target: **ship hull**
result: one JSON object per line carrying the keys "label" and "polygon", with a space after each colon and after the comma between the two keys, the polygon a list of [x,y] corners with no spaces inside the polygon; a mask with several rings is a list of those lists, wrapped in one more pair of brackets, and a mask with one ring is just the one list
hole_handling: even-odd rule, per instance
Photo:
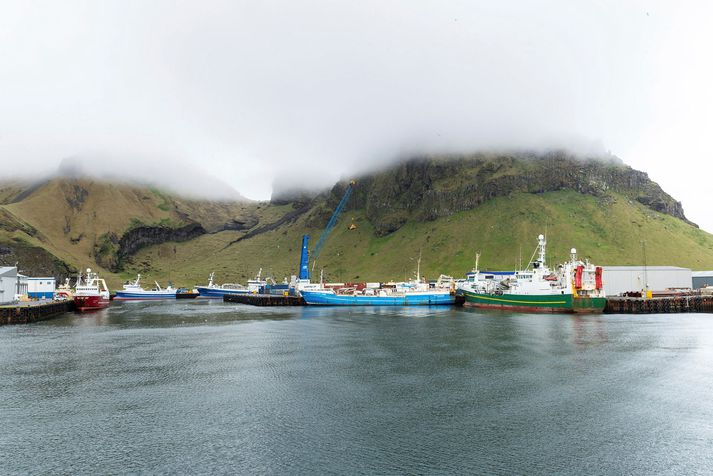
{"label": "ship hull", "polygon": [[406,294],[395,296],[365,296],[341,295],[316,291],[304,291],[301,293],[303,298],[308,305],[339,306],[418,306],[451,305],[455,304],[455,296],[449,293],[420,293]]}
{"label": "ship hull", "polygon": [[108,307],[110,301],[102,296],[74,296],[75,310],[82,312],[102,309]]}
{"label": "ship hull", "polygon": [[144,293],[117,291],[114,300],[151,300],[172,299],[176,299],[176,292],[166,293],[152,293],[148,292]]}
{"label": "ship hull", "polygon": [[463,295],[465,300],[464,305],[474,307],[490,309],[509,310],[523,312],[558,313],[602,313],[606,304],[606,298],[575,297],[571,294],[557,295],[528,295],[476,293],[464,290]]}
{"label": "ship hull", "polygon": [[223,299],[223,296],[228,295],[243,295],[248,294],[248,289],[240,290],[221,289],[217,288],[201,287],[200,286],[196,288],[201,298],[219,299]]}

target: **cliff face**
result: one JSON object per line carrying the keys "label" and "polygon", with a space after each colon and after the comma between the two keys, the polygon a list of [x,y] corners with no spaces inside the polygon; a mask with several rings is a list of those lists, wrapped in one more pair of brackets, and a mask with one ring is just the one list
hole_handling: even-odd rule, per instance
{"label": "cliff face", "polygon": [[21,240],[10,240],[6,241],[0,241],[0,266],[19,266],[20,272],[29,276],[44,277],[48,276],[57,278],[60,282],[69,277],[74,277],[77,272],[76,268],[64,262],[41,247],[33,246]]}
{"label": "cliff face", "polygon": [[[605,197],[608,191],[620,193],[655,210],[687,221],[680,204],[649,179],[647,174],[633,169],[616,160],[581,160],[561,151],[542,155],[481,155],[414,159],[383,172],[361,177],[349,205],[352,209],[364,209],[368,218],[380,236],[394,232],[408,221],[428,221],[477,207],[485,201],[517,192],[536,193],[564,190],[573,190],[586,195]],[[331,191],[327,198],[328,209],[337,203],[344,191],[346,183],[339,183]]]}
{"label": "cliff face", "polygon": [[188,241],[206,233],[206,231],[199,223],[191,223],[178,228],[174,228],[163,226],[140,226],[126,232],[118,241],[117,260],[113,267],[113,271],[120,269],[122,261],[135,253],[140,249],[144,247],[156,244],[160,244],[171,241],[176,242]]}

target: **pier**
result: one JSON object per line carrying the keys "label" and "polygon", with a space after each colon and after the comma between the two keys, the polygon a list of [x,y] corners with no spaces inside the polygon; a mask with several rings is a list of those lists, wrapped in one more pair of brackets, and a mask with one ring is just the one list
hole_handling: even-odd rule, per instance
{"label": "pier", "polygon": [[674,296],[647,298],[629,297],[611,297],[607,298],[607,304],[604,312],[610,314],[645,314],[668,313],[713,313],[713,296],[689,295],[683,295],[679,296]]}
{"label": "pier", "polygon": [[302,297],[294,296],[290,295],[286,296],[282,295],[262,294],[248,294],[236,295],[224,295],[223,300],[227,302],[245,304],[256,306],[303,306],[305,303]]}
{"label": "pier", "polygon": [[71,299],[64,301],[46,301],[48,302],[37,301],[23,302],[15,304],[0,306],[0,325],[26,324],[49,319],[74,310],[74,303]]}

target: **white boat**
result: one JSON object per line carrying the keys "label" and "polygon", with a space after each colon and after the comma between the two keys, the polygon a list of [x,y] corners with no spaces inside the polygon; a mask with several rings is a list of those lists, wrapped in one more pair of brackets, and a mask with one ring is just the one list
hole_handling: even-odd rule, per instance
{"label": "white boat", "polygon": [[169,284],[167,288],[163,288],[155,281],[155,288],[148,290],[144,289],[140,284],[141,275],[138,273],[137,278],[134,282],[128,282],[124,285],[122,290],[116,292],[114,300],[137,300],[160,299],[175,299],[178,290]]}
{"label": "white boat", "polygon": [[591,264],[588,260],[582,261],[578,259],[576,249],[572,248],[570,254],[570,260],[553,269],[546,265],[546,238],[539,234],[537,247],[528,268],[510,273],[495,273],[479,272],[476,260],[476,270],[468,275],[468,279],[459,285],[458,293],[463,296],[466,306],[528,312],[558,312],[601,313],[606,305],[606,298],[602,282],[602,267]]}

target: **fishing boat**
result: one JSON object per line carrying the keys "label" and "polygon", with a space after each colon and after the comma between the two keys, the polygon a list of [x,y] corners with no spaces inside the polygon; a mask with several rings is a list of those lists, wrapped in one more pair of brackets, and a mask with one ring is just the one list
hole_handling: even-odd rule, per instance
{"label": "fishing boat", "polygon": [[99,278],[98,274],[93,272],[89,267],[86,271],[86,276],[79,275],[77,281],[74,292],[73,300],[75,305],[76,310],[81,312],[106,308],[110,302],[110,294],[108,288],[104,279]]}
{"label": "fishing boat", "polygon": [[178,289],[174,288],[170,283],[166,288],[162,288],[155,280],[155,287],[152,289],[144,289],[140,283],[141,275],[138,273],[136,280],[132,282],[128,282],[123,285],[123,289],[116,292],[114,299],[117,300],[139,300],[162,299],[175,299]]}
{"label": "fishing boat", "polygon": [[240,284],[228,283],[220,285],[216,285],[214,282],[214,272],[210,273],[209,278],[209,282],[207,286],[197,286],[196,288],[201,298],[221,299],[226,295],[253,294],[257,294],[268,283],[261,278],[262,273],[262,269],[261,267],[255,279],[248,280],[246,287]]}
{"label": "fishing boat", "polygon": [[331,288],[300,292],[307,305],[350,306],[405,306],[428,305],[451,305],[455,303],[455,295],[448,290],[420,290],[397,291],[386,286],[377,290],[366,290],[362,292],[344,293]]}
{"label": "fishing boat", "polygon": [[607,304],[602,282],[602,267],[578,259],[576,249],[572,248],[570,254],[570,260],[554,269],[549,268],[546,263],[546,238],[539,234],[538,245],[527,269],[510,273],[483,273],[475,269],[464,283],[458,286],[458,294],[464,297],[464,305],[477,307],[530,312],[601,313]]}
{"label": "fishing boat", "polygon": [[[304,287],[299,291],[307,305],[343,306],[412,306],[435,305],[455,305],[455,286],[453,278],[449,276],[441,275],[436,283],[429,283],[420,276],[420,256],[417,270],[413,279],[409,281],[384,283],[377,286],[336,288],[331,286],[322,285],[311,287]],[[319,281],[324,281],[322,276]]]}

